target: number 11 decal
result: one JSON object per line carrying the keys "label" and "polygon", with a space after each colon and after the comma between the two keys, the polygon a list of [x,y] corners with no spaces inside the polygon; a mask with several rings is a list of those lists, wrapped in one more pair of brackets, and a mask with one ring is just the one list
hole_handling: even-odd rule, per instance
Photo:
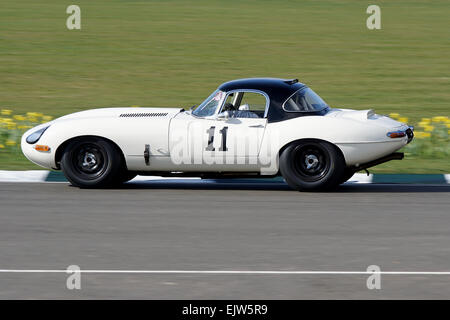
{"label": "number 11 decal", "polygon": [[[215,148],[213,147],[214,139],[215,126],[212,126],[206,131],[208,135],[208,144],[205,150],[208,151],[215,151]],[[228,127],[224,127],[219,131],[222,136],[221,147],[220,145],[219,151],[228,151],[226,144]]]}
{"label": "number 11 decal", "polygon": [[227,135],[228,127],[223,127],[223,129],[219,131],[222,135],[222,139],[221,148],[220,146],[219,151],[228,151],[228,148],[226,146]]}

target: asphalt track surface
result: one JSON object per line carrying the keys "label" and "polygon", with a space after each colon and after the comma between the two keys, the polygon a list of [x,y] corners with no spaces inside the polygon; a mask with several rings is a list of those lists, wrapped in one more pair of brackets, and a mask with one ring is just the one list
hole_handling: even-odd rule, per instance
{"label": "asphalt track surface", "polygon": [[[290,190],[282,183],[221,183],[202,181],[181,182],[177,181],[161,182],[133,182],[119,189],[105,190],[82,190],[63,183],[0,183],[0,269],[53,269],[64,270],[70,265],[79,265],[82,270],[190,270],[363,271],[370,265],[379,265],[382,271],[450,271],[450,185],[404,185],[346,184],[333,193],[301,193]],[[81,274],[81,290],[67,290],[66,285],[67,273],[18,273],[0,272],[0,299],[103,299],[383,299],[450,299],[450,275],[381,275],[381,290],[368,290],[366,286],[367,275],[317,274],[221,274]]]}

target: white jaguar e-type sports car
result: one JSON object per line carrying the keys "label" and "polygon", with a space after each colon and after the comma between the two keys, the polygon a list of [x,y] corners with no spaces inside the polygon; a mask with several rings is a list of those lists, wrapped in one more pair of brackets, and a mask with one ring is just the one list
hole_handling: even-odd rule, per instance
{"label": "white jaguar e-type sports car", "polygon": [[23,135],[21,145],[23,152],[28,159],[41,166],[62,171],[73,185],[81,187],[105,187],[125,182],[137,175],[182,176],[195,176],[207,178],[238,177],[264,177],[281,175],[292,188],[299,190],[328,190],[348,180],[356,172],[390,160],[403,158],[403,154],[395,152],[413,139],[413,128],[388,117],[376,114],[371,110],[355,110],[331,108],[311,89],[296,79],[289,80],[266,78],[236,80],[224,83],[199,105],[188,110],[177,108],[110,108],[89,110],[67,115],[31,129]]}

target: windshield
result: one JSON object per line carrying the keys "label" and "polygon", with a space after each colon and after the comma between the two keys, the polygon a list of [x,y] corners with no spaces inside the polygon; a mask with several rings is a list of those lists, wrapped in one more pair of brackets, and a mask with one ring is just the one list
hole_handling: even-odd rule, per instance
{"label": "windshield", "polygon": [[283,107],[285,111],[292,112],[314,112],[321,111],[325,109],[329,108],[326,102],[321,99],[314,91],[307,87],[301,89],[296,92],[284,103]]}
{"label": "windshield", "polygon": [[225,94],[223,91],[217,90],[214,92],[197,107],[192,113],[194,115],[198,117],[206,117],[211,116],[215,114],[217,108],[221,102]]}

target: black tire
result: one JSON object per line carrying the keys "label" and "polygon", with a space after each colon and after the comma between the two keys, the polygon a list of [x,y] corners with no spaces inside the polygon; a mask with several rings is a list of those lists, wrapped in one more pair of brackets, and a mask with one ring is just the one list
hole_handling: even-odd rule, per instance
{"label": "black tire", "polygon": [[117,178],[120,174],[123,163],[120,151],[115,145],[101,138],[92,137],[73,140],[65,149],[61,161],[61,168],[64,174],[71,184],[78,187],[87,188],[93,188],[108,187],[114,185]]}
{"label": "black tire", "polygon": [[290,187],[299,191],[323,191],[332,189],[338,186],[344,174],[345,165],[345,161],[342,155],[334,145],[323,141],[308,140],[291,143],[282,153],[280,157],[280,170],[282,175]]}
{"label": "black tire", "polygon": [[345,168],[343,176],[340,183],[341,184],[345,183],[347,181],[353,177],[355,173],[356,172],[348,168]]}

